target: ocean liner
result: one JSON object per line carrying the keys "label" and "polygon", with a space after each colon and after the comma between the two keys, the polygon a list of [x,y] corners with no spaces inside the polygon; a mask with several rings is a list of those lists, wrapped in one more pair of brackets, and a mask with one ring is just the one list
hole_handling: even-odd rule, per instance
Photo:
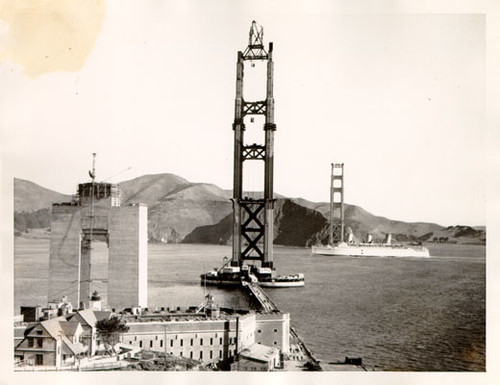
{"label": "ocean liner", "polygon": [[332,245],[322,246],[312,246],[312,253],[316,254],[332,256],[372,257],[430,257],[429,250],[425,247],[418,245],[395,244],[387,243],[362,243],[358,244],[342,242],[339,242]]}
{"label": "ocean liner", "polygon": [[[370,235],[365,243],[355,244],[353,240],[353,234],[349,231],[347,243],[344,240],[344,205],[343,182],[344,170],[343,163],[332,163],[331,182],[330,223],[329,244],[326,246],[322,245],[312,246],[312,254],[316,254],[330,256],[373,257],[430,257],[429,250],[421,245],[392,244],[391,239],[391,235],[387,234],[386,239],[384,243],[373,243]],[[341,215],[335,218],[335,212]]]}

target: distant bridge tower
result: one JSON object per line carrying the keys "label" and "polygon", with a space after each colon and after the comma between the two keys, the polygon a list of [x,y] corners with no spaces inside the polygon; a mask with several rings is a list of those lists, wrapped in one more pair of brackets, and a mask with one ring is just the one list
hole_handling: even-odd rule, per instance
{"label": "distant bridge tower", "polygon": [[[235,110],[235,116],[233,125],[234,135],[234,174],[233,197],[233,245],[231,265],[240,266],[246,262],[260,262],[262,267],[268,267],[273,268],[273,232],[274,210],[273,183],[273,162],[274,132],[276,128],[274,121],[273,74],[273,65],[272,56],[273,44],[269,42],[269,47],[266,52],[263,43],[263,29],[253,20],[249,35],[249,44],[244,52],[239,51],[237,57],[237,68]],[[250,65],[250,69],[256,65],[255,61],[267,61],[267,74],[266,99],[259,101],[244,100],[243,91],[245,62]],[[264,191],[262,196],[256,197],[243,197],[243,163],[250,160],[260,160],[264,162]],[[244,142],[245,122],[253,123],[255,115],[263,115],[265,119],[263,128],[265,136],[263,144],[255,144],[248,145]]]}
{"label": "distant bridge tower", "polygon": [[332,163],[331,168],[330,214],[330,223],[329,244],[331,245],[338,242],[344,242],[344,183],[343,179],[344,175],[344,163]]}

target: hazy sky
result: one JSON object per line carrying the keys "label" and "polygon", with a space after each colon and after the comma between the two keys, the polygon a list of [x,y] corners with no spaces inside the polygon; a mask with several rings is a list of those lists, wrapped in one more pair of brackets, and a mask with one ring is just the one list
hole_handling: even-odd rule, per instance
{"label": "hazy sky", "polygon": [[[264,41],[274,41],[276,122],[275,151],[275,193],[317,201],[329,201],[330,163],[336,161],[345,163],[345,202],[358,205],[374,214],[407,221],[427,221],[447,225],[461,224],[486,225],[486,29],[486,17],[479,13],[402,12],[396,5],[373,14],[370,8],[353,10],[332,6],[300,6],[296,3],[270,2],[268,7],[249,6],[250,2],[185,2],[152,1],[111,1],[81,17],[71,16],[50,35],[47,31],[54,22],[50,15],[37,19],[41,26],[28,40],[30,53],[38,49],[55,67],[38,67],[12,48],[16,45],[14,22],[23,11],[13,10],[0,24],[0,46],[4,51],[0,65],[0,118],[3,176],[23,178],[62,193],[74,193],[77,183],[88,180],[92,152],[97,152],[97,179],[118,182],[146,174],[173,173],[195,182],[209,182],[227,189],[232,188],[233,131],[236,59],[237,51],[246,49],[252,19],[264,27]],[[246,183],[251,186],[259,172],[248,172]],[[77,54],[82,66],[65,64]],[[55,55],[45,55],[44,47],[52,47]],[[55,44],[44,45],[44,37]],[[111,178],[130,166],[131,170]]]}

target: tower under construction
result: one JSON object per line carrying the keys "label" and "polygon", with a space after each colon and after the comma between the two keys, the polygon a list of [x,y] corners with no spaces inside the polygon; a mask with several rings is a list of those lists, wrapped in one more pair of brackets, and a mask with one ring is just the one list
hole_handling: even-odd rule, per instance
{"label": "tower under construction", "polygon": [[[273,62],[272,57],[273,43],[269,43],[268,50],[265,49],[263,41],[263,29],[254,20],[250,29],[248,46],[244,52],[238,51],[237,58],[235,113],[233,126],[234,134],[234,174],[233,197],[233,229],[232,266],[241,266],[247,262],[251,264],[260,262],[261,267],[273,268],[273,232],[274,210],[273,183],[273,160],[274,134],[276,127],[274,120],[273,73]],[[245,69],[254,70],[256,62],[263,62],[267,64],[266,79],[266,95],[265,100],[245,100],[243,94]],[[264,191],[258,196],[243,196],[243,183],[244,163],[253,160],[263,162],[264,170]],[[264,116],[263,130],[264,134],[263,143],[258,143],[249,144],[245,142],[244,135],[247,125],[254,126],[254,116]]]}
{"label": "tower under construction", "polygon": [[[276,274],[273,257],[274,219],[273,171],[274,155],[274,134],[276,130],[274,115],[272,42],[266,50],[263,41],[263,28],[253,21],[250,29],[248,47],[243,51],[238,51],[237,59],[235,113],[233,126],[234,136],[234,173],[233,198],[232,259],[225,259],[222,268],[201,275],[201,284],[206,285],[232,286],[244,284],[251,288],[254,298],[262,298],[261,303],[265,304],[270,302],[258,287],[301,287],[306,283],[302,273],[280,276]],[[250,161],[258,162],[263,168],[263,189],[251,190],[243,190],[244,173],[247,177],[252,173],[246,167]],[[261,81],[265,86],[265,99],[250,97],[243,92],[245,69],[249,72],[250,87]],[[256,131],[256,120],[263,122],[262,131]],[[253,71],[265,68],[265,76],[261,73],[260,79]],[[259,143],[248,143],[253,134],[254,138],[258,137]]]}
{"label": "tower under construction", "polygon": [[48,300],[52,301],[67,295],[70,302],[76,306],[87,305],[96,291],[101,294],[103,304],[115,308],[122,308],[136,306],[147,306],[147,206],[139,203],[121,206],[121,189],[115,184],[95,181],[95,166],[89,173],[93,181],[78,185],[78,192],[71,202],[59,203],[52,206],[49,270]]}
{"label": "tower under construction", "polygon": [[330,224],[329,239],[329,244],[332,245],[335,243],[344,242],[344,179],[343,181],[344,173],[344,163],[331,163],[331,178],[330,201],[330,216],[329,220]]}

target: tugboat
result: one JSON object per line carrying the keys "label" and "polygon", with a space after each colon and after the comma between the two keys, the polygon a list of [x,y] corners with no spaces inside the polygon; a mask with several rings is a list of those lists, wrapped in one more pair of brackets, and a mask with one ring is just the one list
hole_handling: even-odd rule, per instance
{"label": "tugboat", "polygon": [[257,268],[256,274],[260,286],[270,288],[281,288],[296,287],[300,287],[305,285],[305,281],[304,274],[300,273],[296,274],[284,275],[286,276],[275,275],[273,270],[269,268]]}
{"label": "tugboat", "polygon": [[237,266],[228,266],[230,261],[225,257],[222,267],[200,275],[202,285],[233,286],[239,286],[244,282],[250,282],[259,283],[260,286],[270,288],[280,288],[301,287],[305,285],[305,279],[302,273],[282,276],[276,275],[274,269],[245,265],[241,267]]}

